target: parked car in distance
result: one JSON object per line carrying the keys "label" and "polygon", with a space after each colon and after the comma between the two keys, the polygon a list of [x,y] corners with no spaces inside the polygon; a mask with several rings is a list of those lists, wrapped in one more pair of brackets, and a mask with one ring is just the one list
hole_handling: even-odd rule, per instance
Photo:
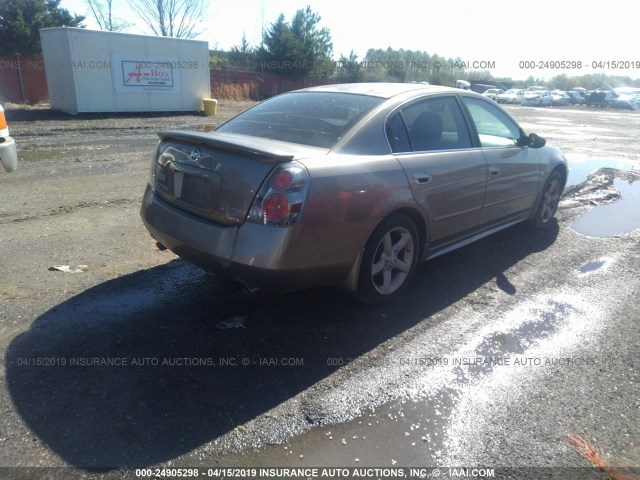
{"label": "parked car in distance", "polygon": [[351,292],[364,303],[379,304],[396,298],[407,286],[419,262],[431,259],[522,221],[541,228],[551,224],[567,177],[567,166],[563,155],[535,134],[527,135],[514,119],[496,103],[474,92],[452,88],[414,84],[369,83],[319,86],[282,94],[254,106],[210,132],[170,131],[160,132],[141,209],[141,217],[152,237],[181,257],[219,275],[245,284],[250,289],[286,292],[312,287],[337,286]]}
{"label": "parked car in distance", "polygon": [[482,95],[495,101],[497,101],[497,96],[505,92],[504,91],[504,90],[497,88],[491,88],[482,93]]}
{"label": "parked car in distance", "polygon": [[570,104],[570,97],[566,92],[557,90],[555,90],[551,92],[552,98],[552,105],[555,106],[565,106]]}
{"label": "parked car in distance", "polygon": [[509,89],[507,91],[497,95],[497,102],[507,104],[520,104],[525,90],[519,89]]}
{"label": "parked car in distance", "polygon": [[3,107],[0,104],[0,162],[5,170],[5,171],[10,172],[15,171],[17,167],[17,151],[15,141],[9,136],[9,132]]}
{"label": "parked car in distance", "polygon": [[590,92],[586,94],[585,99],[585,104],[588,106],[595,106],[602,107],[611,106],[614,96],[613,92],[607,91],[596,90]]}
{"label": "parked car in distance", "polygon": [[569,95],[569,100],[571,105],[583,105],[585,102],[584,96],[579,92],[577,91],[567,91],[569,92],[565,92]]}
{"label": "parked car in distance", "polygon": [[552,106],[553,100],[551,93],[547,90],[531,90],[529,91],[525,91],[524,95],[523,95],[521,104],[525,106]]}
{"label": "parked car in distance", "polygon": [[632,94],[618,94],[610,101],[610,105],[615,108],[635,110],[638,106],[640,102],[640,95]]}

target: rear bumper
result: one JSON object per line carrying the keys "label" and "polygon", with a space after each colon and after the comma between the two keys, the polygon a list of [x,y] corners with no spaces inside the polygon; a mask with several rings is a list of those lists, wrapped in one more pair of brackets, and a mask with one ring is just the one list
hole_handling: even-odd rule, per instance
{"label": "rear bumper", "polygon": [[15,141],[10,137],[4,137],[4,141],[0,145],[0,160],[4,168],[7,172],[11,172],[16,170],[17,166],[17,151]]}
{"label": "rear bumper", "polygon": [[[242,226],[227,226],[202,219],[173,207],[156,195],[151,187],[147,186],[141,209],[142,220],[152,237],[186,260],[218,275],[242,282],[252,287],[277,292],[287,292],[311,287],[337,285],[344,281],[357,257],[360,247],[357,241],[337,243],[331,226],[311,228],[301,224],[286,228],[273,227],[245,222]],[[362,228],[357,223],[348,228]]]}

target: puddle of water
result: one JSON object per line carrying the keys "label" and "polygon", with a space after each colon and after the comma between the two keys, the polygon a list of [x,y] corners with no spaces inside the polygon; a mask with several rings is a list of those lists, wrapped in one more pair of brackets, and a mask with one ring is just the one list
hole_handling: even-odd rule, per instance
{"label": "puddle of water", "polygon": [[[364,467],[376,465],[380,467],[433,465],[443,454],[447,427],[459,393],[453,388],[445,388],[420,401],[397,400],[369,410],[348,423],[319,426],[303,433],[284,445],[272,445],[266,447],[254,457],[261,466],[279,466],[286,465],[293,461],[324,468],[335,467]],[[232,462],[236,459],[227,455],[226,462]],[[242,456],[237,456],[238,460],[242,461]]]}
{"label": "puddle of water", "polygon": [[587,273],[595,271],[599,269],[605,265],[607,261],[603,260],[597,260],[595,261],[587,262],[579,268],[580,273]]}
{"label": "puddle of water", "polygon": [[625,171],[637,169],[639,165],[638,163],[631,160],[619,159],[613,159],[573,158],[573,157],[568,160],[569,173],[568,175],[567,186],[577,185],[585,181],[589,174],[594,172],[599,169],[607,167]]}
{"label": "puddle of water", "polygon": [[457,368],[456,373],[459,381],[464,384],[471,380],[491,373],[495,368],[500,366],[500,360],[509,355],[521,355],[534,345],[556,333],[565,318],[575,310],[569,304],[552,301],[547,308],[532,312],[534,314],[532,319],[521,324],[517,329],[501,332],[496,332],[490,336],[486,336],[476,348],[475,353],[480,361],[472,362],[464,368]]}
{"label": "puddle of water", "polygon": [[[582,316],[583,311],[568,298],[559,298],[535,303],[513,312],[502,327],[489,329],[478,343],[473,343],[458,351],[452,359],[458,358],[460,362],[451,362],[434,368],[451,372],[444,384],[438,385],[437,377],[443,372],[430,371],[425,378],[436,388],[428,394],[411,400],[396,400],[378,407],[369,413],[359,416],[345,424],[325,426],[311,430],[289,443],[286,450],[281,447],[275,451],[280,457],[273,457],[274,450],[265,452],[270,461],[278,464],[284,453],[294,452],[289,457],[297,458],[304,451],[304,460],[310,464],[351,466],[372,465],[393,466],[436,465],[448,456],[449,444],[458,440],[456,433],[451,430],[463,399],[470,395],[474,397],[478,384],[501,376],[501,372],[507,372],[522,368],[513,363],[514,359],[544,344],[548,344],[561,329]],[[484,443],[475,452],[484,457],[496,448],[503,448],[498,440]],[[485,359],[498,359],[512,356],[512,363],[504,367],[497,363],[485,363]],[[464,426],[465,433],[471,435],[468,422]]]}
{"label": "puddle of water", "polygon": [[[321,425],[307,430],[283,445],[268,445],[251,456],[252,462],[265,466],[299,465],[364,467],[374,465],[382,467],[449,464],[452,450],[458,457],[468,454],[473,458],[482,459],[511,447],[510,441],[497,431],[479,441],[476,432],[486,428],[485,422],[497,406],[514,406],[513,399],[528,396],[529,389],[524,387],[533,376],[547,372],[546,368],[530,368],[533,363],[515,363],[515,359],[528,360],[521,355],[531,354],[536,360],[566,358],[575,344],[584,345],[583,338],[574,330],[591,335],[596,331],[598,314],[578,298],[555,291],[549,296],[543,296],[517,307],[496,323],[486,327],[453,354],[450,360],[418,372],[419,378],[407,373],[411,385],[406,392],[408,399],[398,398],[382,405],[375,405],[344,423]],[[480,355],[487,357],[512,356],[512,363],[504,366],[496,365],[472,375],[468,364],[462,364],[463,359],[475,359]],[[225,457],[225,464],[232,466],[246,464],[246,457],[241,454]],[[366,381],[379,378],[373,368]],[[321,404],[330,407],[336,403],[326,403],[327,397]],[[340,399],[345,394],[341,391],[336,398]],[[479,404],[481,411],[472,408]],[[461,362],[450,361],[456,358]]]}
{"label": "puddle of water", "polygon": [[581,215],[572,225],[573,229],[579,233],[589,236],[606,238],[629,233],[640,228],[640,183],[629,183],[615,178],[613,187],[621,193],[621,200],[614,203],[597,206]]}

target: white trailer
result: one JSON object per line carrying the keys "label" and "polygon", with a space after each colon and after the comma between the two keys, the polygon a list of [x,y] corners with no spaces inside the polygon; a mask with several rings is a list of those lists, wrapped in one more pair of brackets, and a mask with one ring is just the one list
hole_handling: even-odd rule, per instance
{"label": "white trailer", "polygon": [[210,98],[210,82],[208,62],[209,54],[207,42],[201,41],[90,30],[78,28],[63,27],[41,29],[40,34],[50,102],[52,108],[75,114],[82,112],[154,112],[177,111],[203,111],[203,98]]}

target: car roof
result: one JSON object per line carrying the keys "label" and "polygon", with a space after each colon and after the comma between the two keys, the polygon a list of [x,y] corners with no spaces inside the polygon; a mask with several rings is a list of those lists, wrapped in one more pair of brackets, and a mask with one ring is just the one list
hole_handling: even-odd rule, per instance
{"label": "car roof", "polygon": [[338,84],[318,86],[299,90],[296,92],[316,92],[339,93],[347,93],[374,96],[388,99],[408,92],[419,91],[426,93],[451,92],[460,92],[460,89],[431,85],[404,83],[352,83],[348,84]]}

